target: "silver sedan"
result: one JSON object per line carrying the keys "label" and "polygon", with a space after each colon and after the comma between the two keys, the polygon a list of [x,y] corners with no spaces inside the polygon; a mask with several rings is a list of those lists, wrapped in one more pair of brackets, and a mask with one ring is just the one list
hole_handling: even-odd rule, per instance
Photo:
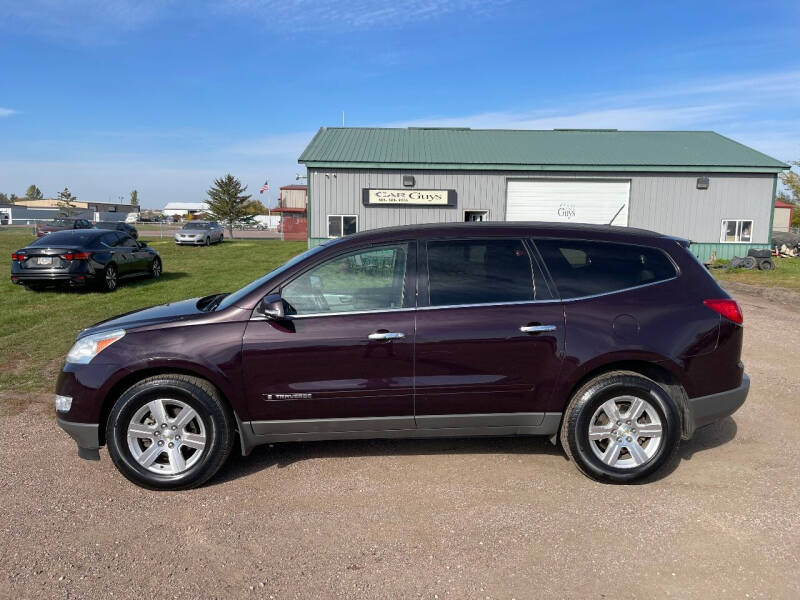
{"label": "silver sedan", "polygon": [[177,245],[208,245],[215,243],[222,242],[224,238],[224,233],[223,228],[216,222],[196,221],[192,221],[185,224],[184,227],[175,233],[174,240]]}

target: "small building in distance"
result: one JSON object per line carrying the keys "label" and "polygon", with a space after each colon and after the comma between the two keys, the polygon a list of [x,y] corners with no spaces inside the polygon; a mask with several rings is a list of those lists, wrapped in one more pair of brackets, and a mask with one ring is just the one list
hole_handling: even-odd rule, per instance
{"label": "small building in distance", "polygon": [[193,215],[208,212],[208,205],[204,202],[198,202],[194,203],[190,202],[168,202],[163,209],[163,215],[170,217],[178,216],[179,217],[188,217],[190,214]]}
{"label": "small building in distance", "polygon": [[58,200],[53,198],[46,198],[37,200],[18,199],[14,204],[0,204],[0,222],[5,225],[30,225],[38,222],[51,220],[58,217],[68,216],[72,218],[80,218],[95,222],[100,221],[113,222],[126,220],[130,213],[138,215],[141,208],[137,205],[110,202],[74,201],[74,208],[70,209],[68,215],[58,205]]}
{"label": "small building in distance", "polygon": [[307,185],[288,185],[280,188],[279,205],[272,211],[282,214],[279,229],[284,240],[307,240]]}
{"label": "small building in distance", "polygon": [[793,213],[794,205],[778,200],[776,200],[774,206],[773,226],[772,229],[773,232],[790,232]]}

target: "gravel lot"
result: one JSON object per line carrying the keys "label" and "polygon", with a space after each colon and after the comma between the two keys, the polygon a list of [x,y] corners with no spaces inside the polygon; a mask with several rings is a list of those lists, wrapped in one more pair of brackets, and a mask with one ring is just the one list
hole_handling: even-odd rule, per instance
{"label": "gravel lot", "polygon": [[675,464],[646,485],[619,487],[597,484],[585,478],[547,440],[525,439],[323,442],[259,448],[247,460],[236,456],[207,487],[189,492],[155,493],[134,487],[115,471],[105,451],[99,464],[77,459],[74,443],[54,426],[49,408],[39,404],[0,417],[0,597],[245,598],[615,598],[800,598],[800,461],[797,454],[800,414],[799,313],[754,296],[739,294],[746,322],[745,362],[753,383],[750,399],[735,416],[704,430],[682,447]]}

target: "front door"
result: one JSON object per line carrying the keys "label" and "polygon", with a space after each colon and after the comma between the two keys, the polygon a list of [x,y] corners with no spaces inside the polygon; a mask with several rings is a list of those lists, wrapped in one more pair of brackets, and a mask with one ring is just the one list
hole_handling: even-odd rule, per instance
{"label": "front door", "polygon": [[288,317],[278,321],[250,321],[243,340],[244,383],[254,432],[258,434],[293,434],[413,428],[413,362],[415,287],[415,245],[411,243],[393,243],[362,248],[328,259],[297,276],[280,289]]}
{"label": "front door", "polygon": [[551,293],[528,244],[521,239],[485,239],[429,241],[420,256],[421,280],[415,351],[416,419],[418,428],[481,427],[536,427],[544,421],[545,413],[553,409],[548,403],[557,380],[563,355],[565,323],[562,305]]}

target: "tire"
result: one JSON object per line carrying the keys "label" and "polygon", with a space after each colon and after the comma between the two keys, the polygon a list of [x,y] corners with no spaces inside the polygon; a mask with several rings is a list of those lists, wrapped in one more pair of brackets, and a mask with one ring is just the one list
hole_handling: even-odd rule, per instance
{"label": "tire", "polygon": [[753,269],[757,267],[757,259],[751,256],[747,256],[742,259],[742,266],[747,269]]}
{"label": "tire", "polygon": [[[634,372],[613,371],[594,378],[581,387],[573,396],[565,412],[560,434],[560,441],[567,455],[586,476],[602,482],[622,484],[635,482],[653,473],[670,461],[678,449],[681,437],[681,425],[678,406],[668,392],[654,381]],[[626,415],[635,404],[644,408],[638,418],[626,419]],[[612,421],[605,407],[614,405],[617,409],[616,423]],[[589,436],[590,426],[597,437],[593,441]],[[660,437],[655,433],[660,430]]]}
{"label": "tire", "polygon": [[771,258],[771,249],[750,249],[746,255],[759,259]]}
{"label": "tire", "polygon": [[115,263],[110,263],[105,267],[100,283],[100,287],[102,291],[109,292],[113,292],[118,288],[119,278],[118,271]]}
{"label": "tire", "polygon": [[224,239],[224,234],[221,234],[219,239],[219,243],[222,243]]}
{"label": "tire", "polygon": [[163,266],[161,261],[159,257],[155,257],[151,264],[150,273],[150,277],[154,279],[159,278],[162,272]]}
{"label": "tire", "polygon": [[205,240],[205,246],[210,246],[210,237],[206,237]]}
{"label": "tire", "polygon": [[775,269],[775,265],[773,261],[769,259],[764,259],[760,260],[758,264],[758,269],[766,271],[770,271]]}
{"label": "tire", "polygon": [[[109,453],[117,469],[130,481],[142,487],[155,490],[181,490],[200,486],[216,473],[228,457],[232,449],[234,440],[232,419],[219,392],[206,380],[180,374],[162,374],[142,380],[123,393],[113,406],[106,425],[106,437]],[[183,414],[191,415],[182,426],[180,419]]]}

